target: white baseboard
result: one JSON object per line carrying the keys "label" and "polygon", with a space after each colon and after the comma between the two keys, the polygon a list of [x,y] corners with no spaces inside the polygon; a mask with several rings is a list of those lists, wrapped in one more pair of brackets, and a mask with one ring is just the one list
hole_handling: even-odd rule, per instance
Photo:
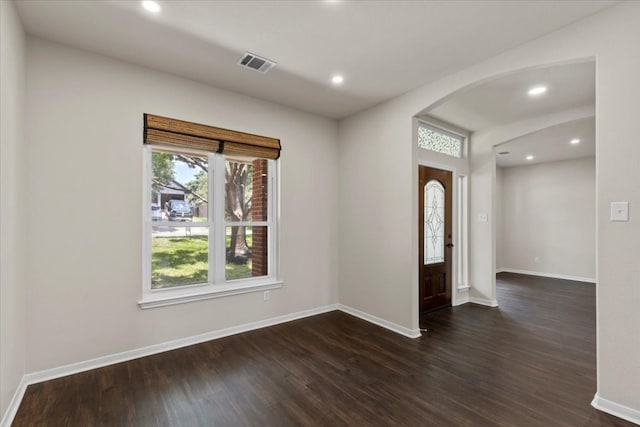
{"label": "white baseboard", "polygon": [[470,297],[470,302],[481,305],[492,307],[498,307],[498,303],[496,299],[492,300],[482,298],[474,297]]}
{"label": "white baseboard", "polygon": [[324,306],[263,320],[197,335],[105,356],[31,373],[24,375],[12,400],[0,423],[0,427],[10,426],[16,414],[28,385],[50,380],[98,368],[176,349],[217,339],[316,315],[332,311],[339,310],[402,335],[412,338],[421,337],[420,330],[412,330],[350,307],[339,304],[332,304]]}
{"label": "white baseboard", "polygon": [[3,417],[0,423],[0,427],[10,427],[16,415],[19,408],[21,402],[24,396],[27,386],[28,385],[24,376],[23,376],[21,380]]}
{"label": "white baseboard", "polygon": [[596,393],[591,404],[594,408],[623,419],[638,425],[640,425],[640,410],[627,407],[609,400],[602,398]]}
{"label": "white baseboard", "polygon": [[348,306],[342,304],[338,304],[338,309],[346,313],[354,316],[392,331],[410,338],[417,338],[421,336],[420,329],[410,329],[386,320]]}
{"label": "white baseboard", "polygon": [[577,276],[564,275],[560,274],[540,272],[507,268],[503,268],[499,269],[496,269],[496,273],[501,273],[503,272],[520,274],[537,276],[567,280],[584,282],[591,283],[596,283],[596,279],[592,278]]}
{"label": "white baseboard", "polygon": [[470,302],[470,297],[468,292],[463,292],[465,293],[459,293],[457,294],[454,306],[457,306],[465,304]]}
{"label": "white baseboard", "polygon": [[263,320],[184,338],[118,353],[37,372],[26,374],[25,379],[27,384],[32,384],[57,378],[126,361],[188,346],[270,326],[336,310],[338,304],[333,304]]}

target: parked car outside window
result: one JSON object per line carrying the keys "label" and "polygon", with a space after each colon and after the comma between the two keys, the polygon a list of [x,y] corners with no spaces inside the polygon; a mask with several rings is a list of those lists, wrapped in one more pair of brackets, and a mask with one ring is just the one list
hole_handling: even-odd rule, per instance
{"label": "parked car outside window", "polygon": [[171,200],[166,203],[165,207],[169,221],[192,221],[193,217],[192,208],[190,204],[186,201],[182,200]]}

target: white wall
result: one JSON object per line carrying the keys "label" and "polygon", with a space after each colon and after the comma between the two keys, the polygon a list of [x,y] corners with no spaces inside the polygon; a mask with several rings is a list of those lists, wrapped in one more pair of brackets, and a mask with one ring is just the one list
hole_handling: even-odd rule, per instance
{"label": "white wall", "polygon": [[25,36],[12,2],[0,1],[0,98],[1,102],[0,109],[0,414],[4,414],[25,371],[26,339],[26,295],[20,254],[22,250],[23,232],[22,225],[22,196],[19,190],[21,183],[21,171],[20,154],[22,150],[23,136],[25,49]]}
{"label": "white wall", "polygon": [[[472,134],[471,151],[472,151],[473,177],[471,205],[475,224],[471,231],[471,250],[475,255],[473,259],[472,280],[474,287],[472,291],[475,297],[497,304],[495,292],[495,281],[494,266],[502,266],[498,263],[499,249],[497,244],[503,234],[499,218],[500,212],[498,208],[502,202],[497,194],[497,189],[502,185],[500,171],[496,166],[496,157],[493,146],[557,125],[577,120],[595,117],[595,106],[591,105],[563,111],[477,131]],[[495,251],[487,251],[486,245],[487,239],[491,239],[493,229],[495,233]],[[477,221],[477,215],[481,212],[488,213],[489,223],[481,223]],[[488,197],[482,191],[493,191],[493,205]],[[582,57],[579,61],[592,60],[592,58]],[[492,187],[492,175],[495,179],[495,188]],[[490,214],[495,212],[495,218]],[[494,252],[496,261],[494,265]]]}
{"label": "white wall", "polygon": [[502,253],[502,260],[497,256],[497,267],[595,280],[595,157],[580,159],[504,168],[501,195],[496,181],[496,200],[502,199],[502,211],[496,211],[496,226],[498,230],[502,228],[502,241],[497,240],[496,254]]}
{"label": "white wall", "polygon": [[[185,79],[29,37],[27,47],[26,161],[31,174],[21,188],[26,201],[28,272],[28,373],[317,307],[337,302],[337,123],[327,119],[189,81]],[[279,138],[283,148],[280,162],[281,178],[280,274],[285,283],[284,288],[271,291],[271,302],[263,302],[260,292],[144,310],[138,308],[142,285],[142,144],[144,112]]]}
{"label": "white wall", "polygon": [[[640,409],[640,340],[637,330],[640,323],[640,269],[636,254],[640,253],[640,223],[632,211],[632,220],[626,223],[608,222],[609,202],[629,200],[632,207],[640,204],[640,189],[637,176],[637,163],[640,153],[637,137],[640,132],[639,110],[640,88],[640,50],[636,47],[640,36],[640,2],[624,2],[565,28],[353,116],[340,123],[340,302],[408,327],[416,327],[417,274],[411,274],[417,264],[417,244],[413,244],[412,236],[417,236],[417,214],[414,189],[417,176],[408,172],[416,162],[412,157],[411,117],[452,93],[487,79],[529,67],[595,57],[597,61],[597,153],[598,247],[597,265],[598,283],[598,393],[600,397],[630,408]],[[470,250],[472,297],[490,300],[495,299],[494,195],[495,171],[493,145],[502,142],[489,135],[478,139],[473,134],[471,142],[471,201]],[[481,224],[475,220],[479,212],[487,213],[490,221]]]}
{"label": "white wall", "polygon": [[[412,306],[406,303],[412,299],[413,289],[404,285],[412,281],[414,267],[409,256],[413,237],[405,229],[411,218],[411,212],[407,207],[411,206],[413,189],[412,182],[411,144],[402,144],[403,139],[411,139],[412,114],[397,114],[381,107],[363,115],[359,114],[341,123],[340,130],[340,217],[339,302],[412,329],[417,327],[413,321]],[[397,134],[398,127],[405,131]]]}
{"label": "white wall", "polygon": [[[22,162],[29,167],[29,179],[17,183],[25,224],[29,267],[25,279],[28,284],[28,372],[39,370],[335,302],[338,258],[334,245],[339,242],[340,302],[410,328],[417,328],[417,160],[413,151],[412,117],[451,93],[488,78],[527,67],[590,57],[597,57],[597,156],[598,394],[604,398],[640,411],[639,323],[640,290],[640,235],[634,207],[640,205],[637,172],[640,92],[639,3],[625,2],[566,28],[344,120],[339,125],[339,148],[333,122],[161,73],[37,40],[28,42],[26,152]],[[141,262],[140,245],[141,223],[129,219],[141,217],[141,139],[143,111],[282,138],[284,149],[282,163],[282,275],[287,283],[266,305],[257,294],[252,294],[142,311],[135,305],[140,295]],[[494,274],[494,161],[491,145],[498,142],[490,136],[471,142],[471,217],[487,211],[489,223],[471,222],[471,273],[474,295],[491,297]],[[631,222],[609,223],[609,201],[631,201]],[[5,1],[2,9],[2,40],[11,31],[6,24]],[[3,92],[2,145],[5,150],[5,97]],[[8,65],[2,56],[3,91]],[[3,201],[6,170],[2,159]],[[9,143],[10,152],[18,151],[14,141]],[[338,181],[340,208],[336,210]],[[18,88],[20,72],[13,74]],[[19,258],[10,264],[20,268]]]}

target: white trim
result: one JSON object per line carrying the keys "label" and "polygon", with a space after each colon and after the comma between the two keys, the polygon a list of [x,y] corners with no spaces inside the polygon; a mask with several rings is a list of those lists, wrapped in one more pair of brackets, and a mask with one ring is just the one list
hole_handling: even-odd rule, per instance
{"label": "white trim", "polygon": [[[271,225],[271,223],[267,221],[226,221],[225,224],[225,228],[229,227],[240,226],[250,227],[253,226],[257,227],[262,226],[266,227]],[[197,222],[193,224],[201,224]]]}
{"label": "white trim", "polygon": [[263,291],[280,288],[285,284],[282,281],[272,280],[262,283],[250,284],[243,280],[236,285],[232,282],[222,285],[206,285],[205,290],[201,291],[196,287],[194,293],[184,293],[184,288],[180,294],[174,294],[160,293],[144,295],[142,300],[138,302],[140,308],[145,309],[171,305],[208,299],[217,298],[247,293]]}
{"label": "white trim", "polygon": [[7,427],[11,425],[21,403],[28,385],[34,384],[111,365],[176,349],[258,329],[267,327],[329,312],[339,310],[407,337],[412,338],[417,338],[421,336],[419,329],[412,330],[345,305],[339,304],[331,304],[315,308],[236,326],[161,343],[70,364],[58,367],[30,373],[23,376],[13,397],[0,423],[0,427]]}
{"label": "white trim", "polygon": [[471,288],[471,286],[467,284],[468,285],[462,285],[462,284],[457,287],[457,288],[459,292],[468,292]]}
{"label": "white trim", "polygon": [[152,229],[153,228],[161,227],[184,228],[194,228],[203,227],[201,228],[209,227],[211,224],[207,221],[182,221],[178,220],[174,221],[166,220],[161,220],[159,221],[151,221],[150,225]]}
{"label": "white trim", "polygon": [[143,145],[143,167],[142,192],[143,196],[142,205],[143,210],[142,215],[142,279],[141,288],[143,298],[147,291],[147,287],[150,287],[151,281],[151,254],[152,250],[151,246],[152,230],[150,214],[151,207],[150,207],[152,191],[151,179],[152,169],[152,148],[148,145]]}
{"label": "white trim", "polygon": [[[226,221],[224,208],[225,200],[225,172],[227,156],[215,153],[198,152],[198,155],[207,155],[209,198],[212,202],[208,204],[208,222],[189,222],[151,221],[151,183],[153,147],[146,145],[143,150],[143,210],[142,257],[143,261],[142,276],[142,294],[138,304],[143,309],[253,292],[264,291],[281,287],[283,283],[279,278],[277,269],[278,251],[277,241],[278,235],[277,218],[275,207],[277,195],[277,164],[275,160],[268,160],[268,188],[267,208],[268,216],[266,221]],[[171,226],[187,228],[198,227],[208,229],[208,266],[206,283],[202,283],[159,289],[152,289],[152,273],[151,268],[153,229],[157,226]],[[233,280],[226,280],[225,267],[225,244],[226,228],[234,226],[255,226],[266,227],[268,231],[268,263],[266,276]]]}
{"label": "white trim", "polygon": [[492,307],[498,307],[498,303],[495,299],[493,300],[475,297],[470,297],[469,300],[470,302],[481,305]]}
{"label": "white trim", "polygon": [[270,277],[279,278],[280,274],[277,261],[279,258],[279,248],[278,244],[279,238],[279,215],[276,214],[276,201],[279,200],[278,185],[278,172],[276,160],[268,160],[267,164],[268,182],[267,213],[267,218],[269,225],[267,242],[268,246],[268,273]]}
{"label": "white trim", "polygon": [[83,361],[59,367],[31,373],[25,375],[26,385],[33,384],[118,363],[184,347],[209,341],[233,335],[279,324],[336,310],[338,304],[333,304],[267,319],[184,338],[174,340],[162,343]]}
{"label": "white trim", "polygon": [[19,383],[13,396],[8,406],[0,423],[0,427],[10,427],[16,415],[25,393],[28,384],[26,380],[26,376],[23,376]]}
{"label": "white trim", "polygon": [[457,167],[455,166],[449,165],[445,163],[433,162],[435,161],[428,160],[418,159],[418,166],[425,166],[431,168],[447,171],[451,172],[456,175]]}
{"label": "white trim", "polygon": [[496,269],[496,273],[501,272],[513,273],[518,274],[529,275],[559,279],[592,283],[596,283],[596,279],[592,278],[577,276],[564,275],[560,274],[540,272],[524,270],[505,268]]}
{"label": "white trim", "polygon": [[469,207],[468,198],[469,177],[461,174],[457,174],[457,181],[454,187],[457,191],[456,205],[455,206],[457,226],[457,276],[458,290],[462,289],[466,286],[468,289],[469,277]]}
{"label": "white trim", "polygon": [[458,294],[458,298],[456,300],[455,304],[452,305],[454,306],[459,306],[470,302],[470,298],[468,293],[464,293],[463,295]]}
{"label": "white trim", "polygon": [[596,393],[591,403],[594,408],[630,422],[640,425],[640,410],[634,409],[600,397],[598,393]]}
{"label": "white trim", "polygon": [[353,308],[342,304],[338,304],[338,310],[342,311],[346,313],[382,327],[410,338],[417,338],[421,336],[420,329],[410,329],[397,324]]}
{"label": "white trim", "polygon": [[[236,326],[192,336],[100,357],[45,370],[31,373],[25,375],[21,384],[24,389],[28,385],[50,380],[110,365],[156,354],[233,335],[271,326],[337,310],[341,311],[410,338],[417,338],[421,336],[419,329],[413,330],[396,324],[342,304],[332,304]],[[23,389],[20,394],[17,390],[15,398],[17,407],[24,393]]]}

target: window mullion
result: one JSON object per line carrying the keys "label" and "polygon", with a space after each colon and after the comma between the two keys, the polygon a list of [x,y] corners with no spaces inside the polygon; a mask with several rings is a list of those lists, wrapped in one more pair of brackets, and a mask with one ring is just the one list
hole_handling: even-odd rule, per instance
{"label": "window mullion", "polygon": [[270,221],[225,221],[226,228],[227,227],[238,227],[242,226],[249,227],[268,226],[271,225]]}
{"label": "window mullion", "polygon": [[221,284],[225,282],[225,254],[226,250],[225,215],[225,161],[223,156],[219,154],[212,154],[211,164],[213,165],[213,171],[210,183],[210,196],[213,201],[211,210],[213,227],[213,253],[210,259],[210,264],[209,268],[213,270],[213,282],[216,284]]}

